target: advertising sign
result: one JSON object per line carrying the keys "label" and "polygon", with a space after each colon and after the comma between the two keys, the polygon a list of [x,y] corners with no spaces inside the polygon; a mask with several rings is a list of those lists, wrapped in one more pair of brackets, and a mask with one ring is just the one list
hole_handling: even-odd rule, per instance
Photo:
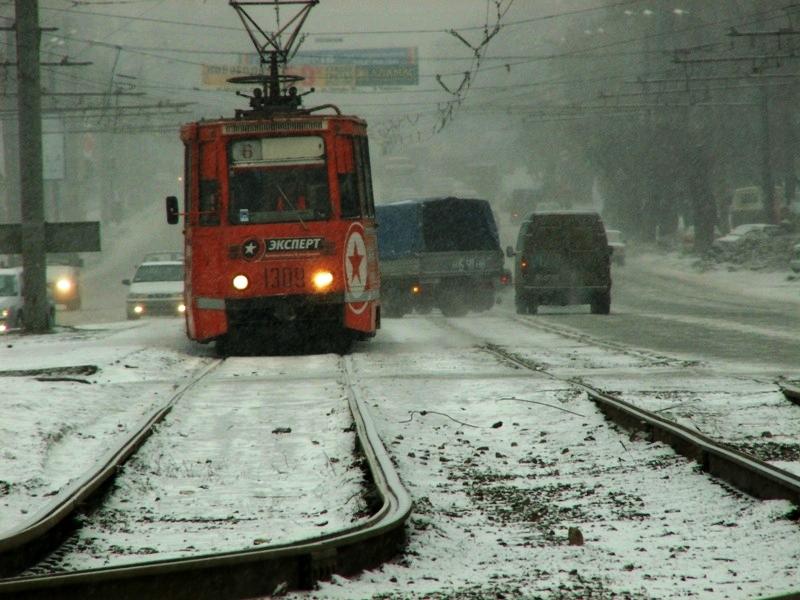
{"label": "advertising sign", "polygon": [[[360,87],[381,87],[418,85],[419,81],[417,47],[385,48],[350,50],[340,49],[299,52],[294,56],[286,70],[286,74],[303,76],[304,80],[298,83],[298,87],[308,88],[313,87],[318,90],[349,90]],[[241,55],[238,65],[202,65],[202,82],[204,86],[214,88],[233,88],[226,80],[234,76],[253,75],[262,73],[257,55]]]}

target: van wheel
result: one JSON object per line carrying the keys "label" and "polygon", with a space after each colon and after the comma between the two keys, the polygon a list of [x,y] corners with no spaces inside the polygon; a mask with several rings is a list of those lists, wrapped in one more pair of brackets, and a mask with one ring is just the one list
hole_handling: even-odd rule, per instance
{"label": "van wheel", "polygon": [[591,303],[591,314],[604,314],[606,315],[610,313],[610,292],[605,292],[594,297]]}

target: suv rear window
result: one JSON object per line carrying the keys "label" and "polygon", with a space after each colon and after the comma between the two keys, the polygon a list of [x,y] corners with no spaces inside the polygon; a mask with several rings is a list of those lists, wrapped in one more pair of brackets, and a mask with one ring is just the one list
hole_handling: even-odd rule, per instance
{"label": "suv rear window", "polygon": [[560,214],[551,215],[537,215],[532,218],[525,237],[526,246],[534,245],[539,248],[561,249],[573,253],[586,253],[595,252],[600,248],[604,249],[607,245],[607,240],[604,228],[598,216],[589,214],[584,215]]}

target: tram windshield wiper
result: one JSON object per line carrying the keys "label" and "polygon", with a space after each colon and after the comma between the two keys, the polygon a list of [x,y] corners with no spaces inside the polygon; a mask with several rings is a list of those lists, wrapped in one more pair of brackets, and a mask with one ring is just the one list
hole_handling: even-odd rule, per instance
{"label": "tram windshield wiper", "polygon": [[284,200],[295,213],[297,219],[303,228],[304,230],[308,231],[308,227],[300,215],[298,210],[282,189],[280,185],[276,183],[276,189],[281,195]]}

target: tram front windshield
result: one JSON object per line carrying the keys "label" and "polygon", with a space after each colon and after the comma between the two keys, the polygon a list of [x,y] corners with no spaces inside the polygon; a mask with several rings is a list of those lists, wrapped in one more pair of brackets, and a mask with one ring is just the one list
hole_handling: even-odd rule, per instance
{"label": "tram front windshield", "polygon": [[322,165],[285,168],[234,168],[229,180],[230,192],[229,221],[234,224],[266,223],[315,220],[324,220],[329,218],[331,210],[327,178],[327,169]]}

